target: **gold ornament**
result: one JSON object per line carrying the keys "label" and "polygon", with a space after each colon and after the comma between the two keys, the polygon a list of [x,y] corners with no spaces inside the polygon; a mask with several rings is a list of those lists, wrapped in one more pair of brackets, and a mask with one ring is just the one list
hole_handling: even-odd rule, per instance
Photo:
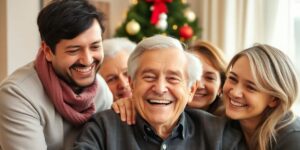
{"label": "gold ornament", "polygon": [[131,21],[127,23],[126,28],[127,33],[130,35],[134,35],[140,31],[140,27],[139,23],[134,20],[131,20]]}
{"label": "gold ornament", "polygon": [[177,30],[178,28],[178,27],[175,23],[172,27],[173,30]]}
{"label": "gold ornament", "polygon": [[193,22],[196,18],[196,17],[195,13],[191,10],[190,9],[186,9],[184,12],[184,16],[186,17],[189,22]]}

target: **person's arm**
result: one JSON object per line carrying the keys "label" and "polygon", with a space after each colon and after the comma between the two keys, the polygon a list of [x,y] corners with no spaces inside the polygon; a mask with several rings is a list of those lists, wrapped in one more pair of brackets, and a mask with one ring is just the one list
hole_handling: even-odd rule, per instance
{"label": "person's arm", "polygon": [[47,146],[45,141],[45,137],[43,132],[43,128],[40,120],[43,118],[40,118],[37,111],[29,101],[27,96],[23,94],[23,90],[19,88],[15,85],[6,85],[0,87],[0,132],[1,130],[0,137],[0,146],[2,150],[17,150],[21,149],[40,150],[46,150]]}
{"label": "person's arm", "polygon": [[125,122],[126,121],[128,125],[135,124],[136,120],[135,119],[136,115],[136,111],[134,107],[131,99],[129,98],[122,98],[124,99],[120,99],[116,101],[112,104],[112,107],[115,112],[120,114],[121,120]]}
{"label": "person's arm", "polygon": [[75,141],[73,146],[73,150],[103,150],[107,149],[104,146],[104,141],[108,139],[104,138],[103,138],[105,134],[104,134],[100,124],[98,123],[102,121],[97,122],[97,121],[95,118],[98,116],[96,115],[88,122],[87,122],[83,128],[82,132],[80,133],[78,137]]}

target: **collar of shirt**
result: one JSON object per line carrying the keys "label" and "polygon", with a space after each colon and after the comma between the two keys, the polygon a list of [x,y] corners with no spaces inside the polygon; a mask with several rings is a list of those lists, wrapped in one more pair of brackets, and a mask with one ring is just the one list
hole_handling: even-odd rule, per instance
{"label": "collar of shirt", "polygon": [[[136,124],[140,133],[144,134],[143,135],[144,140],[148,141],[149,140],[155,143],[159,143],[163,142],[163,139],[158,136],[155,132],[155,131],[146,120],[145,120],[139,115],[137,115],[136,122],[137,122]],[[167,140],[170,139],[178,138],[185,139],[187,132],[188,134],[188,129],[186,124],[186,115],[184,112],[179,116],[179,120],[177,124],[174,129],[173,129],[171,134],[167,139]]]}

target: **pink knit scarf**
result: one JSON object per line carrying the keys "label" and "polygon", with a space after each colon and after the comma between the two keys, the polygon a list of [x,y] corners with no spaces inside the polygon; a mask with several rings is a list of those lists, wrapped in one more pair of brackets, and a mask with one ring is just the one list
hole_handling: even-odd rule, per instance
{"label": "pink knit scarf", "polygon": [[62,80],[58,78],[53,69],[51,63],[46,60],[44,52],[41,48],[35,61],[35,68],[40,79],[43,85],[44,89],[50,98],[56,109],[62,116],[65,119],[75,125],[80,125],[86,122],[95,112],[95,103],[94,98],[98,89],[98,84],[96,82],[90,86],[85,88],[79,95],[72,90],[69,85]]}

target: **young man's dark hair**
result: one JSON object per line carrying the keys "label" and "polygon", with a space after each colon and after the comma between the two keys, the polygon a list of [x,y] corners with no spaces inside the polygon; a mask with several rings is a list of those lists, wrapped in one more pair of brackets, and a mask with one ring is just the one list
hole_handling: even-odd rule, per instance
{"label": "young man's dark hair", "polygon": [[51,49],[55,55],[55,45],[62,39],[71,39],[75,37],[84,31],[92,25],[94,19],[96,19],[100,25],[103,33],[104,31],[104,27],[102,23],[104,14],[99,11],[97,11],[95,7],[86,0],[54,0],[39,13],[37,21],[41,38]]}

